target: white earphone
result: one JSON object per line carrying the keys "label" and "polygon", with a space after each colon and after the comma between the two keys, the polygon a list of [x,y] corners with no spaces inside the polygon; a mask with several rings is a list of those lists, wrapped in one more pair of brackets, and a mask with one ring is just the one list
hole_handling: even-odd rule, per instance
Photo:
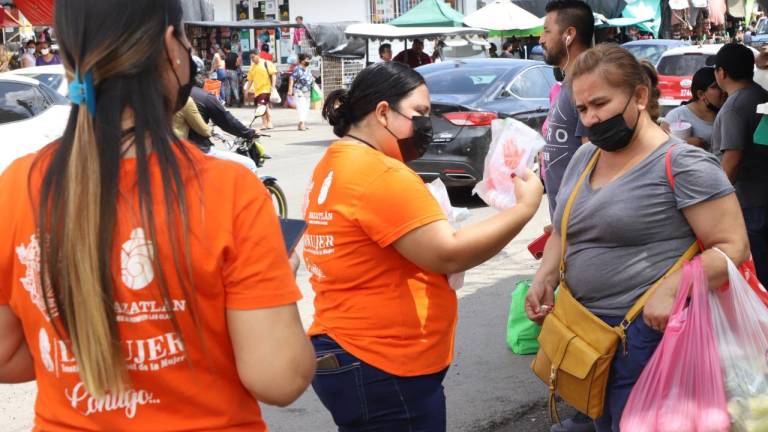
{"label": "white earphone", "polygon": [[565,42],[566,46],[570,43],[571,39],[571,37],[569,34],[567,37],[566,35],[566,39]]}

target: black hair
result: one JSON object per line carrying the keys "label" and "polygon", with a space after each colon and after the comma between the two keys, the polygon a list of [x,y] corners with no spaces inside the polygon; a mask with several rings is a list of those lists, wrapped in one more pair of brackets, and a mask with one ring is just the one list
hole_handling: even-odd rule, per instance
{"label": "black hair", "polygon": [[694,74],[692,78],[691,88],[692,98],[687,103],[691,103],[696,101],[699,99],[698,94],[699,91],[705,91],[716,82],[715,71],[714,67],[703,67]]}
{"label": "black hair", "polygon": [[513,45],[513,43],[512,42],[508,40],[509,41],[504,42],[502,46],[502,50],[505,51],[509,50]]}
{"label": "black hair", "polygon": [[585,47],[591,47],[594,30],[594,18],[592,10],[588,4],[581,0],[552,0],[546,4],[545,9],[546,13],[557,12],[557,22],[559,27],[564,30],[569,27],[574,27],[576,30],[576,40]]}
{"label": "black hair", "polygon": [[294,19],[299,20],[299,19],[303,20],[303,16],[296,16],[296,18]]}
{"label": "black hair", "polygon": [[374,64],[366,68],[358,74],[348,90],[342,89],[333,91],[328,97],[323,107],[322,115],[333,127],[334,133],[339,137],[346,136],[351,127],[359,122],[376,109],[377,105],[381,102],[386,101],[393,107],[397,108],[400,102],[418,87],[425,84],[423,76],[409,67],[398,62],[387,62]]}
{"label": "black hair", "polygon": [[228,42],[224,44],[223,47],[224,50],[231,51],[232,49],[232,44],[229,42]]}
{"label": "black hair", "polygon": [[309,54],[305,53],[301,53],[298,57],[298,62],[300,63],[304,61],[304,60],[311,59],[311,57]]}
{"label": "black hair", "polygon": [[35,46],[37,45],[35,41],[30,39],[31,40],[28,40],[25,44],[26,47],[29,47],[30,43],[31,44]]}
{"label": "black hair", "polygon": [[379,50],[379,54],[380,56],[383,55],[384,51],[388,49],[391,50],[391,44],[387,43],[383,43],[385,44],[380,45]]}
{"label": "black hair", "polygon": [[492,42],[489,44],[491,49],[496,50],[498,49],[497,45],[494,43]]}
{"label": "black hair", "polygon": [[266,52],[268,53],[270,52],[270,48],[269,44],[265,43],[263,43],[260,48],[262,52]]}

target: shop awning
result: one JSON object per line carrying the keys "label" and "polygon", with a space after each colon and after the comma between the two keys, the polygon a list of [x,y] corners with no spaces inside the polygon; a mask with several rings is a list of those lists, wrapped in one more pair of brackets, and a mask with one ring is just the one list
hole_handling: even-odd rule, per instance
{"label": "shop awning", "polygon": [[654,17],[647,17],[643,18],[629,17],[614,18],[608,19],[600,15],[595,22],[595,26],[599,28],[616,27],[622,27],[637,26],[644,23],[650,23],[654,21]]}
{"label": "shop awning", "polygon": [[424,0],[403,15],[389,22],[390,25],[401,27],[463,27],[463,22],[464,16],[442,0]]}
{"label": "shop awning", "polygon": [[[49,26],[53,25],[54,0],[14,0],[15,5],[29,22],[34,26]],[[5,25],[9,24],[7,19]]]}
{"label": "shop awning", "polygon": [[493,2],[467,16],[464,20],[465,24],[472,27],[480,28],[497,31],[522,30],[537,28],[543,25],[543,19],[536,16],[508,0],[494,0]]}
{"label": "shop awning", "polygon": [[345,32],[347,37],[365,39],[396,40],[429,39],[469,36],[488,36],[488,30],[466,27],[397,27],[387,24],[352,24],[347,27]]}
{"label": "shop awning", "polygon": [[301,24],[291,23],[285,23],[274,20],[245,20],[241,21],[189,21],[185,22],[185,25],[190,26],[213,28],[226,27],[244,29],[258,29],[281,28],[294,28],[301,27]]}

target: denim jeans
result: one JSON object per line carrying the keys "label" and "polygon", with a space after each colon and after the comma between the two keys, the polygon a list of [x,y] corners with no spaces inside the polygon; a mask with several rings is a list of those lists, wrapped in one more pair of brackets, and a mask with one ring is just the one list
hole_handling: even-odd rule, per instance
{"label": "denim jeans", "polygon": [[226,70],[226,77],[223,83],[223,93],[225,96],[225,102],[230,103],[235,103],[239,101],[240,97],[239,91],[238,72],[235,70]]}
{"label": "denim jeans", "polygon": [[330,353],[335,355],[339,365],[332,369],[318,369],[312,382],[313,389],[323,404],[330,412],[340,432],[444,432],[446,428],[446,402],[442,383],[448,368],[436,374],[412,377],[401,377],[390,374],[372,366],[351,355],[330,337],[325,335],[311,337],[318,359]]}
{"label": "denim jeans", "polygon": [[742,208],[749,238],[751,251],[756,267],[758,279],[766,286],[768,286],[768,220],[768,207],[755,207],[751,208]]}
{"label": "denim jeans", "polygon": [[[661,341],[663,334],[649,327],[644,321],[641,314],[632,323],[626,331],[627,353],[622,352],[624,347],[620,344],[611,365],[603,415],[595,421],[596,432],[619,432],[620,420],[631,391],[643,370]],[[598,316],[610,326],[618,325],[624,317],[610,316]]]}

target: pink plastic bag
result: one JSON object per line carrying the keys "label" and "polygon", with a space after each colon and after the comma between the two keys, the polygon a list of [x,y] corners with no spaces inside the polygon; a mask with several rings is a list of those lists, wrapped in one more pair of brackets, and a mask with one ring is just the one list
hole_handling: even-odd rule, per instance
{"label": "pink plastic bag", "polygon": [[728,399],[728,408],[732,421],[732,431],[737,432],[760,431],[768,430],[768,364],[765,357],[768,352],[768,310],[739,270],[724,253],[729,272],[729,289],[710,293],[712,318],[720,357],[725,379],[725,388]]}
{"label": "pink plastic bag", "polygon": [[[707,278],[704,274],[701,257],[698,256],[684,266],[681,283],[665,333],[660,344],[633,388],[623,414],[620,425],[622,432],[725,432],[729,430],[730,422],[727,411],[722,372],[710,312]],[[692,294],[690,304],[686,306],[688,292]]]}

